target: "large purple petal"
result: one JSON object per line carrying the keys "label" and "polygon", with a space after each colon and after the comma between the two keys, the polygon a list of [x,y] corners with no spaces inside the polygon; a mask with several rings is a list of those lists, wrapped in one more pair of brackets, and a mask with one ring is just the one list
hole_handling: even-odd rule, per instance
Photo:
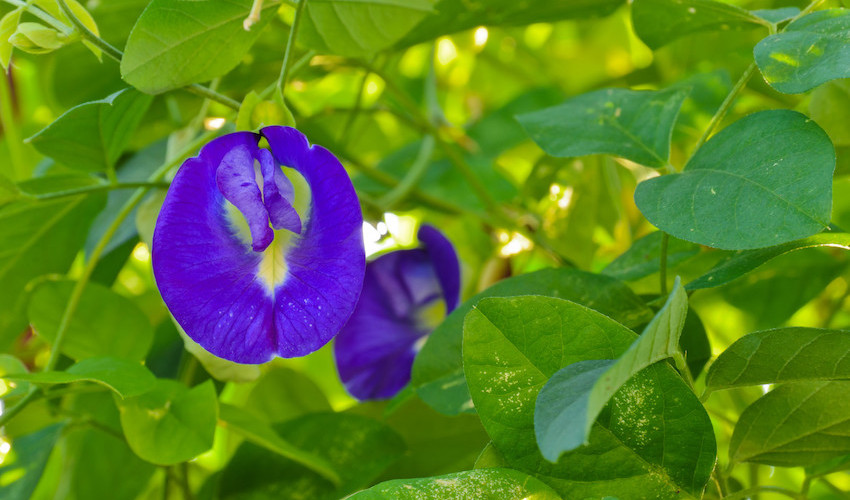
{"label": "large purple petal", "polygon": [[441,287],[443,296],[446,303],[447,314],[454,310],[459,304],[460,292],[460,269],[458,257],[451,242],[439,231],[431,226],[422,224],[418,232],[418,238],[423,244],[428,254]]}
{"label": "large purple petal", "polygon": [[[324,149],[309,145],[303,135],[293,129],[271,127],[264,130],[278,160],[302,173],[311,191],[311,203],[301,235],[291,234],[290,246],[275,241],[265,252],[254,252],[249,244],[241,240],[227,219],[225,199],[216,184],[216,170],[233,149],[248,148],[253,169],[253,158],[265,162],[268,158],[257,146],[260,135],[248,133],[228,134],[206,145],[198,157],[187,160],[178,172],[166,197],[155,229],[152,252],[154,274],[161,293],[172,314],[190,337],[216,356],[242,363],[263,363],[276,355],[288,357],[307,354],[319,348],[338,332],[354,308],[361,287],[365,261],[360,232],[362,218],[356,196],[345,171],[336,159]],[[293,194],[285,183],[274,185],[283,199]],[[263,271],[270,261],[275,268],[272,283]],[[287,239],[285,235],[276,233],[275,238]]]}
{"label": "large purple petal", "polygon": [[308,214],[301,214],[303,225],[302,234],[293,238],[291,247],[285,255],[287,270],[286,281],[275,289],[275,321],[277,337],[278,355],[285,357],[301,356],[316,350],[325,344],[342,328],[354,309],[361,291],[365,267],[365,256],[362,238],[362,215],[356,194],[347,173],[339,161],[328,151],[320,146],[310,146],[305,136],[294,128],[273,126],[262,129],[276,160],[281,164],[294,169],[303,176],[310,188],[311,202]]}

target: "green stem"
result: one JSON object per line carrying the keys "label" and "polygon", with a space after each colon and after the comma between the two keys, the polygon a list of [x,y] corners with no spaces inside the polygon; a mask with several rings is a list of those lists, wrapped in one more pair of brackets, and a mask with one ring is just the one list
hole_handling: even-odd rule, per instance
{"label": "green stem", "polygon": [[434,147],[434,138],[430,135],[426,135],[423,139],[417,156],[404,178],[390,191],[378,200],[378,204],[383,206],[387,210],[391,209],[395,204],[405,199],[426,172],[431,160]]}
{"label": "green stem", "polygon": [[24,162],[23,143],[14,116],[10,80],[10,76],[0,71],[0,124],[2,124],[4,136],[9,149],[10,157],[9,168],[10,166],[9,178],[14,181],[25,179],[26,174],[24,171],[25,166]]}
{"label": "green stem", "polygon": [[364,73],[360,83],[354,104],[347,116],[345,124],[341,130],[339,141],[342,146],[347,146],[350,137],[350,133],[354,123],[358,115],[361,111],[362,105],[362,99],[369,76],[371,74],[367,69]]}
{"label": "green stem", "polygon": [[109,184],[100,184],[92,186],[88,186],[69,190],[52,192],[33,196],[33,198],[40,200],[48,200],[83,194],[87,194],[99,192],[124,189],[147,188],[167,189],[170,184],[166,182],[120,182]]}
{"label": "green stem", "polygon": [[662,296],[666,296],[668,292],[667,287],[667,273],[668,255],[669,235],[665,231],[662,235],[660,258],[660,268],[659,272],[660,276],[660,293]]}
{"label": "green stem", "polygon": [[300,22],[302,16],[302,12],[307,0],[300,0],[297,5],[294,15],[285,51],[280,74],[276,84],[277,97],[279,98],[280,104],[284,104],[284,91],[287,80],[290,67],[290,60],[294,47]]}
{"label": "green stem", "polygon": [[735,84],[730,92],[726,97],[717,111],[713,116],[708,126],[693,148],[694,153],[702,147],[726,115],[731,109],[738,95],[746,86],[750,79],[753,75],[757,66],[754,61],[748,67],[739,79]]}
{"label": "green stem", "polygon": [[2,0],[7,3],[25,9],[31,14],[43,21],[52,27],[58,30],[67,36],[72,34],[73,30],[60,21],[41,9],[27,1],[17,0]]}
{"label": "green stem", "polygon": [[[65,14],[79,32],[82,38],[88,41],[99,48],[109,57],[120,63],[123,57],[123,52],[95,34],[84,25],[73,13],[67,5],[66,0],[59,0],[59,5]],[[239,109],[240,103],[237,101],[198,84],[192,84],[182,88],[189,92],[215,101],[235,110]]]}

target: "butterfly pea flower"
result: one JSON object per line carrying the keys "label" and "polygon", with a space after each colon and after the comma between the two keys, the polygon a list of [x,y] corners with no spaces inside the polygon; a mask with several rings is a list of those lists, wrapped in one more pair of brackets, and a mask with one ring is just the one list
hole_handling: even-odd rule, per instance
{"label": "butterfly pea flower", "polygon": [[[361,209],[350,179],[337,158],[321,146],[311,145],[303,134],[291,127],[269,126],[257,133],[245,132],[230,133],[206,144],[197,157],[187,159],[178,171],[170,187],[157,220],[152,243],[152,263],[156,283],[171,314],[190,338],[218,357],[244,364],[261,364],[275,357],[300,357],[319,349],[338,333],[355,308],[362,285],[365,268]],[[270,148],[259,147],[263,138]]]}
{"label": "butterfly pea flower", "polygon": [[350,394],[360,400],[391,398],[409,382],[414,358],[429,334],[459,303],[460,273],[458,258],[450,241],[434,227],[423,225],[418,232],[419,248],[394,251],[383,255],[367,264],[362,293],[356,308],[347,324],[335,339],[334,351],[340,378]]}

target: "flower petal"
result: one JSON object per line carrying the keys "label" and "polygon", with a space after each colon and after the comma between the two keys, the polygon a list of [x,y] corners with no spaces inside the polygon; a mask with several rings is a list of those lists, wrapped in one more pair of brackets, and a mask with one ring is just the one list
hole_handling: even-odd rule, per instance
{"label": "flower petal", "polygon": [[256,181],[254,165],[254,151],[258,151],[255,144],[254,147],[240,146],[233,148],[224,155],[215,173],[216,185],[225,198],[237,208],[244,216],[248,223],[252,238],[252,247],[255,252],[260,252],[266,249],[274,238],[274,234],[269,225],[269,214],[263,202],[262,194]]}
{"label": "flower petal", "polygon": [[263,149],[259,149],[258,158],[261,168],[261,173],[264,179],[263,192],[263,199],[271,222],[274,229],[285,229],[301,235],[302,227],[301,220],[295,208],[291,205],[291,201],[294,197],[294,187],[276,163],[270,151]]}
{"label": "flower petal", "polygon": [[442,294],[446,303],[447,314],[454,310],[459,304],[460,292],[460,271],[459,260],[452,244],[442,233],[432,226],[423,224],[418,231],[418,239],[423,243],[431,261],[442,290]]}

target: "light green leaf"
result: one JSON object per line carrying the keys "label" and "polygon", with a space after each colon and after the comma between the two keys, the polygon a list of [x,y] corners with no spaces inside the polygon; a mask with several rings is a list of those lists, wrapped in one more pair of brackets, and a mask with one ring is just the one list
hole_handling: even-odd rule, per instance
{"label": "light green leaf", "polygon": [[[99,284],[90,283],[85,286],[78,306],[68,325],[61,351],[70,357],[78,360],[98,356],[110,356],[136,361],[144,359],[153,341],[153,329],[147,316],[130,300]],[[65,307],[70,298],[75,282],[69,280],[45,282],[39,285],[32,294],[28,310],[28,316],[37,333],[52,343],[59,327]]]}
{"label": "light green leaf", "polygon": [[620,156],[647,166],[662,167],[668,163],[672,130],[682,104],[688,92],[682,89],[671,89],[659,91],[638,91],[614,88],[595,91],[572,98],[557,106],[526,114],[518,115],[517,119],[529,135],[547,154],[557,157],[575,157],[596,154],[610,154]]}
{"label": "light green leaf", "polygon": [[689,291],[722,286],[750,272],[769,261],[781,255],[802,249],[818,247],[829,247],[850,250],[850,234],[844,233],[822,233],[805,238],[762,249],[742,251],[738,252],[727,259],[721,262],[702,276],[688,283],[684,288]]}
{"label": "light green leaf", "polygon": [[[0,379],[5,379],[10,374],[16,374],[27,373],[27,367],[20,359],[10,354],[0,354]],[[2,391],[0,391],[0,398],[7,400],[11,398],[21,396],[27,393],[30,388],[28,383],[16,384],[15,388],[8,385],[2,386]]]}
{"label": "light green leaf", "polygon": [[835,166],[835,151],[828,137],[820,127],[804,115],[791,110],[770,110],[752,114],[725,128],[695,153],[682,172],[649,179],[639,184],[635,193],[635,202],[645,217],[658,228],[680,239],[717,248],[736,250],[761,248],[780,244],[817,233],[825,229],[830,221],[833,170]]}
{"label": "light green leaf", "polygon": [[14,182],[4,175],[0,173],[0,206],[2,206],[18,199],[21,195],[20,191],[17,187]]}
{"label": "light green leaf", "polygon": [[474,469],[480,469],[504,467],[508,467],[508,464],[506,460],[491,441],[486,445],[477,458],[474,465]]}
{"label": "light green leaf", "polygon": [[741,338],[724,351],[710,367],[706,381],[707,390],[719,390],[742,386],[804,381],[821,381],[850,379],[850,332],[846,331],[791,327],[752,333]]}
{"label": "light green leaf", "polygon": [[489,468],[455,473],[441,476],[417,479],[401,479],[384,482],[348,497],[353,500],[440,500],[453,498],[457,499],[496,500],[560,500],[560,496],[544,483],[523,473],[505,468]]}
{"label": "light green leaf", "polygon": [[219,404],[219,418],[225,427],[242,436],[247,440],[266,449],[306,467],[319,474],[336,485],[340,483],[340,476],[326,460],[312,453],[299,448],[284,440],[267,424],[252,414],[238,407],[226,404]]}
{"label": "light green leaf", "polygon": [[[661,244],[663,233],[658,230],[635,241],[628,250],[618,257],[602,270],[602,273],[624,281],[635,280],[659,272],[660,264]],[[698,254],[701,250],[698,245],[675,238],[669,238],[667,253],[667,267],[672,267]]]}
{"label": "light green leaf", "polygon": [[847,43],[847,39],[850,34],[850,12],[844,9],[830,9],[809,14],[791,23],[780,33],[767,37],[757,44],[754,50],[755,60],[766,81],[779,92],[790,94],[803,93],[821,84],[833,79],[850,77],[850,48]]}
{"label": "light green leaf", "polygon": [[628,350],[616,359],[589,360],[569,365],[557,372],[544,386],[537,399],[534,415],[536,439],[543,456],[555,463],[561,454],[587,444],[591,429],[600,413],[617,391],[640,371],[657,362],[675,356],[679,353],[679,338],[683,329],[688,308],[688,299],[678,279],[666,303]]}
{"label": "light green leaf", "polygon": [[41,153],[72,169],[90,172],[97,172],[113,169],[117,160],[126,147],[152,101],[151,97],[140,93],[132,89],[126,89],[111,95],[104,99],[81,104],[70,109],[45,128],[27,140]]}
{"label": "light green leaf", "polygon": [[[551,486],[565,498],[582,498],[618,495],[628,499],[638,490],[654,498],[669,499],[699,497],[715,462],[715,442],[710,420],[694,394],[675,372],[666,363],[657,363],[640,372],[617,392],[594,426],[587,446],[568,453],[556,464],[547,461],[540,453],[534,434],[534,404],[542,387],[561,368],[581,361],[618,358],[635,341],[636,335],[621,325],[600,314],[573,303],[554,298],[526,296],[520,297],[483,299],[467,316],[464,331],[464,369],[478,414],[494,445],[512,468],[531,473]],[[593,481],[587,481],[587,470],[593,470]]]}
{"label": "light green leaf", "polygon": [[632,4],[632,22],[636,33],[651,49],[657,49],[679,38],[700,32],[737,30],[767,25],[764,19],[737,6],[710,0],[635,0]]}
{"label": "light green leaf", "polygon": [[17,28],[23,9],[18,8],[6,13],[0,20],[0,65],[4,70],[8,69],[14,47],[9,40]]}
{"label": "light green leaf", "polygon": [[629,327],[639,326],[652,319],[652,311],[624,284],[612,278],[571,269],[546,269],[501,281],[466,301],[454,311],[433,331],[415,360],[412,371],[412,383],[420,397],[437,411],[449,415],[472,411],[473,407],[464,378],[461,352],[463,337],[463,321],[465,316],[479,300],[485,297],[529,295],[542,295],[563,298],[596,310]]}
{"label": "light green leaf", "polygon": [[105,386],[120,396],[125,398],[139,395],[151,389],[154,385],[156,379],[148,369],[138,363],[108,356],[85,359],[74,364],[65,371],[55,371],[26,373],[22,372],[3,374],[2,379],[25,381],[40,384],[65,384],[84,381],[94,382]]}
{"label": "light green leaf", "polygon": [[785,467],[810,466],[850,453],[850,400],[847,396],[850,392],[850,381],[818,381],[797,383],[779,386],[756,401],[741,414],[731,439],[729,455],[732,462],[751,462]]}
{"label": "light green leaf", "polygon": [[115,398],[120,412],[121,425],[130,448],[141,458],[149,462],[160,465],[170,465],[189,460],[206,451],[212,447],[218,412],[217,397],[212,381],[208,381],[190,389],[176,381],[165,379],[158,379],[153,389],[139,396],[123,399]]}
{"label": "light green leaf", "polygon": [[828,134],[836,146],[850,146],[850,122],[845,118],[850,111],[850,80],[837,80],[829,82],[818,87],[812,92],[809,104],[809,114]]}
{"label": "light green leaf", "polygon": [[780,7],[782,8],[752,10],[751,13],[773,24],[778,24],[790,20],[800,14],[800,9],[796,7]]}
{"label": "light green leaf", "polygon": [[3,498],[9,500],[30,500],[38,484],[51,453],[65,427],[64,423],[49,426],[32,433],[13,440],[10,455],[5,458],[0,468],[0,484],[2,488]]}
{"label": "light green leaf", "polygon": [[278,2],[267,2],[262,9],[260,21],[252,26],[250,31],[244,31],[243,21],[248,17],[253,0],[235,0],[224,2],[169,0],[152,0],[141,15],[130,33],[121,63],[121,74],[125,81],[145,93],[155,94],[222,76],[237,66],[261,33],[263,28],[274,16],[279,6]]}
{"label": "light green leaf", "polygon": [[365,56],[390,47],[405,35],[424,18],[433,12],[433,0],[312,0],[306,4],[298,37],[300,43],[319,52],[348,56]]}
{"label": "light green leaf", "polygon": [[25,291],[26,285],[33,279],[45,274],[66,272],[85,239],[89,226],[97,213],[104,206],[105,196],[73,196],[41,202],[23,199],[0,207],[0,297],[0,304],[4,304],[4,312],[0,316],[0,347],[5,346],[26,327],[25,307],[28,295]]}

